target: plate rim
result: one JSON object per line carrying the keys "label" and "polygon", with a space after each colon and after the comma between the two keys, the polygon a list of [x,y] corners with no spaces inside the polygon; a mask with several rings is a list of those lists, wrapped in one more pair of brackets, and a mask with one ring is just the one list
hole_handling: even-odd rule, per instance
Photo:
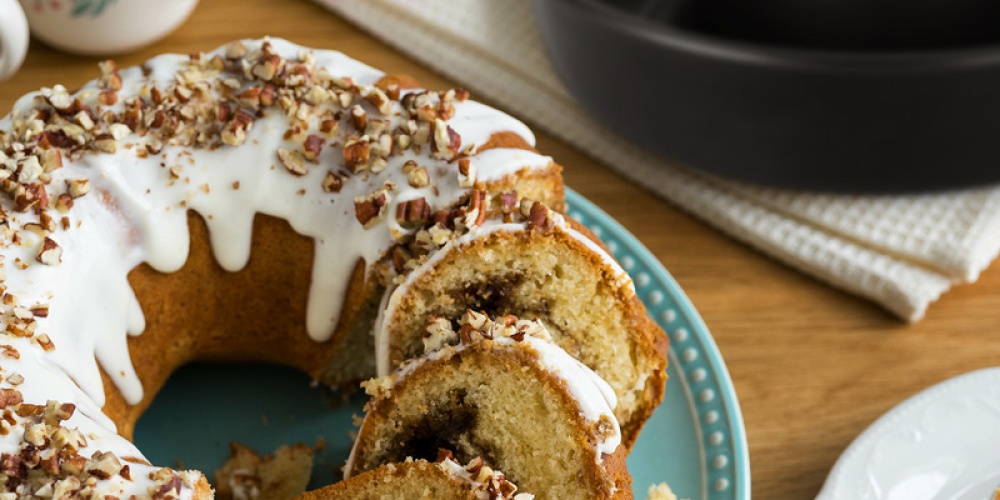
{"label": "plate rim", "polygon": [[[720,493],[731,485],[734,499],[747,500],[751,499],[751,482],[750,463],[745,426],[735,387],[721,354],[705,323],[681,287],[658,259],[630,232],[609,214],[577,192],[566,187],[567,216],[579,220],[579,213],[594,219],[632,252],[646,266],[651,279],[659,282],[677,306],[676,314],[683,317],[689,329],[682,328],[671,333],[668,326],[677,320],[651,315],[652,319],[665,330],[670,338],[670,359],[679,373],[683,387],[692,405],[691,409],[696,428],[701,431],[700,448],[705,473],[704,481],[708,482],[709,458],[704,456],[705,448],[715,439],[700,419],[699,403],[716,402],[715,398],[703,401],[692,393],[688,379],[695,370],[689,373],[684,368],[685,353],[692,349],[696,356],[700,350],[702,361],[710,368],[711,376],[701,375],[702,381],[714,382],[711,388],[719,393],[718,401],[724,409],[726,428],[729,432],[728,440],[723,436],[723,442],[727,443],[732,461],[732,480],[730,485],[723,477],[710,484],[703,484],[706,498],[713,488]],[[648,307],[655,297],[640,297]],[[676,348],[682,344],[692,346],[679,353]],[[630,267],[623,262],[623,266],[628,272]],[[617,248],[608,245],[614,254]],[[636,283],[637,293],[642,284]],[[599,233],[598,238],[608,243]]]}
{"label": "plate rim", "polygon": [[978,369],[948,378],[923,389],[900,402],[881,415],[854,438],[841,454],[830,471],[821,489],[817,495],[815,500],[837,500],[845,488],[846,471],[875,441],[907,415],[921,409],[934,400],[978,379],[990,377],[1000,377],[1000,367],[992,367]]}

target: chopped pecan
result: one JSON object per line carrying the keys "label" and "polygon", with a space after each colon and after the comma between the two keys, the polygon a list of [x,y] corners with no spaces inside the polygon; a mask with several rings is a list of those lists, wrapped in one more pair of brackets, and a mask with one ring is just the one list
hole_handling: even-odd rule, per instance
{"label": "chopped pecan", "polygon": [[69,137],[64,130],[60,129],[58,130],[44,130],[38,137],[38,145],[44,149],[49,149],[50,147],[63,148],[71,148],[77,144],[74,140]]}
{"label": "chopped pecan", "polygon": [[43,333],[34,337],[34,340],[41,346],[44,351],[51,351],[56,348],[54,344],[51,340],[48,335]]}
{"label": "chopped pecan", "polygon": [[56,265],[61,263],[62,249],[55,241],[50,238],[46,237],[43,242],[40,252],[36,257],[37,261],[46,265]]}
{"label": "chopped pecan", "polygon": [[409,185],[415,188],[422,188],[428,186],[430,183],[430,178],[426,168],[420,167],[409,170],[408,181]]}
{"label": "chopped pecan", "polygon": [[356,173],[366,168],[370,158],[370,148],[368,136],[363,136],[360,138],[353,138],[348,140],[344,147],[343,154],[346,166],[352,173]]}
{"label": "chopped pecan", "polygon": [[336,173],[331,171],[326,174],[322,183],[323,191],[329,193],[337,193],[342,189],[343,183],[343,179]]}
{"label": "chopped pecan", "polygon": [[284,168],[296,176],[304,176],[308,171],[305,165],[305,158],[302,153],[296,150],[290,150],[282,148],[277,148],[277,155]]}
{"label": "chopped pecan", "polygon": [[390,198],[388,194],[385,190],[379,190],[368,196],[356,198],[354,202],[356,219],[360,222],[365,229],[369,229],[378,223],[384,216]]}
{"label": "chopped pecan", "polygon": [[456,157],[461,146],[461,139],[458,133],[441,120],[437,119],[433,123],[432,131],[433,139],[431,143],[433,157],[445,160],[450,160]]}
{"label": "chopped pecan", "polygon": [[238,110],[232,119],[225,127],[222,132],[221,136],[223,143],[232,146],[237,146],[245,142],[248,131],[252,125],[254,117],[242,110]]}
{"label": "chopped pecan", "polygon": [[471,187],[475,185],[477,173],[474,165],[469,158],[463,158],[458,161],[458,175],[459,185],[462,187]]}
{"label": "chopped pecan", "polygon": [[407,228],[415,228],[424,226],[431,218],[431,207],[424,197],[419,198],[399,203],[396,211],[396,219],[400,226]]}
{"label": "chopped pecan", "polygon": [[322,151],[325,141],[323,138],[317,135],[310,134],[306,137],[302,147],[304,157],[308,160],[314,162],[317,160]]}
{"label": "chopped pecan", "polygon": [[[0,391],[0,408],[17,405],[23,403],[23,397],[21,392],[15,389],[7,388],[2,388]],[[0,346],[0,348],[11,348],[10,346]],[[4,353],[6,354],[6,349]]]}
{"label": "chopped pecan", "polygon": [[113,90],[102,90],[99,95],[99,102],[104,105],[109,106],[116,104],[118,100],[118,93]]}
{"label": "chopped pecan", "polygon": [[538,229],[547,230],[553,228],[554,222],[549,215],[549,209],[541,202],[534,202],[530,209],[528,220],[528,229]]}
{"label": "chopped pecan", "polygon": [[364,109],[359,105],[353,105],[350,111],[352,122],[358,132],[363,133],[366,131],[367,121],[367,115]]}
{"label": "chopped pecan", "polygon": [[320,122],[320,131],[328,135],[333,133],[338,129],[339,121],[332,119],[325,119]]}
{"label": "chopped pecan", "polygon": [[401,274],[405,271],[407,262],[408,262],[412,259],[412,255],[404,248],[400,246],[396,246],[391,250],[390,255],[394,270],[397,274]]}
{"label": "chopped pecan", "polygon": [[269,54],[263,54],[252,69],[252,74],[261,80],[268,81],[274,80],[278,75],[284,64],[284,62],[279,55],[267,53]]}
{"label": "chopped pecan", "polygon": [[269,83],[265,84],[259,96],[259,101],[260,105],[265,107],[274,105],[276,101],[276,95],[277,91],[274,84]]}
{"label": "chopped pecan", "polygon": [[71,179],[66,181],[69,195],[73,198],[78,198],[87,194],[90,190],[90,183],[88,179],[84,178],[79,178],[77,179]]}

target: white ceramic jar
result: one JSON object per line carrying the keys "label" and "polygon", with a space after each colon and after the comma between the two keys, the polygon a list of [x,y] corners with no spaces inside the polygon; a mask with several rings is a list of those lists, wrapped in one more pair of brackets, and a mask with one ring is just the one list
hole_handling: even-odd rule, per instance
{"label": "white ceramic jar", "polygon": [[197,4],[197,0],[0,0],[0,79],[11,75],[22,62],[27,48],[27,26],[37,40],[64,51],[89,55],[107,55],[131,51],[152,43],[169,34],[185,20]]}

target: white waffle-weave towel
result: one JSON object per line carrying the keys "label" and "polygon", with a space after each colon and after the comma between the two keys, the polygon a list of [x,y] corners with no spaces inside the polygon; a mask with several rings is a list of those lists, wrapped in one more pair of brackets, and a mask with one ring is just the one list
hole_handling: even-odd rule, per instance
{"label": "white waffle-weave towel", "polygon": [[546,57],[529,0],[316,0],[384,41],[547,132],[562,139],[712,225],[782,261],[839,288],[875,301],[907,321],[922,319],[929,304],[956,283],[974,281],[1000,251],[1000,187],[918,196],[865,196],[823,195],[753,187],[723,180],[675,167],[642,151],[610,133],[575,104],[557,78]]}

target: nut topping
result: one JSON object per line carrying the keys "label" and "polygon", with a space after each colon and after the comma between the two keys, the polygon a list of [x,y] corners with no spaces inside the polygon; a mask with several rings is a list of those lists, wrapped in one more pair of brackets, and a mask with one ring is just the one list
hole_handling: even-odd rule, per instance
{"label": "nut topping", "polygon": [[67,186],[69,195],[73,198],[79,198],[90,192],[90,184],[89,179],[81,178],[79,179],[67,180]]}
{"label": "nut topping", "polygon": [[37,261],[43,264],[51,266],[61,263],[62,253],[62,249],[55,241],[47,237],[43,241],[42,247],[36,258]]}
{"label": "nut topping", "polygon": [[435,119],[433,126],[433,134],[432,151],[435,158],[446,160],[450,160],[456,157],[461,146],[461,139],[459,135],[441,119]]}
{"label": "nut topping", "polygon": [[301,152],[297,151],[290,151],[280,147],[277,151],[277,155],[282,164],[288,171],[294,175],[299,176],[305,175],[308,172],[305,166],[305,158]]}
{"label": "nut topping", "polygon": [[408,181],[409,185],[415,188],[422,188],[428,186],[430,183],[430,178],[426,169],[422,167],[411,169],[408,175]]}
{"label": "nut topping", "polygon": [[365,197],[360,197],[355,200],[355,216],[365,229],[369,229],[375,226],[384,216],[390,197],[386,190],[381,189]]}
{"label": "nut topping", "polygon": [[324,192],[331,193],[337,193],[341,190],[343,185],[343,181],[341,177],[337,174],[333,172],[328,172],[324,178],[322,185]]}
{"label": "nut topping", "polygon": [[470,159],[466,158],[463,158],[458,161],[458,178],[460,187],[474,187],[476,180],[476,170]]}
{"label": "nut topping", "polygon": [[360,138],[353,138],[348,140],[344,147],[343,154],[346,167],[354,174],[366,168],[370,158],[370,150],[369,141],[367,135]]}
{"label": "nut topping", "polygon": [[303,144],[303,154],[306,159],[312,162],[316,162],[322,150],[325,140],[320,136],[309,134]]}
{"label": "nut topping", "polygon": [[423,197],[397,204],[396,220],[402,227],[410,229],[416,228],[424,225],[430,220],[431,214],[431,207]]}
{"label": "nut topping", "polygon": [[221,138],[224,143],[231,146],[237,146],[246,141],[247,133],[253,124],[253,116],[241,110],[236,113],[231,121],[227,124],[222,133]]}

